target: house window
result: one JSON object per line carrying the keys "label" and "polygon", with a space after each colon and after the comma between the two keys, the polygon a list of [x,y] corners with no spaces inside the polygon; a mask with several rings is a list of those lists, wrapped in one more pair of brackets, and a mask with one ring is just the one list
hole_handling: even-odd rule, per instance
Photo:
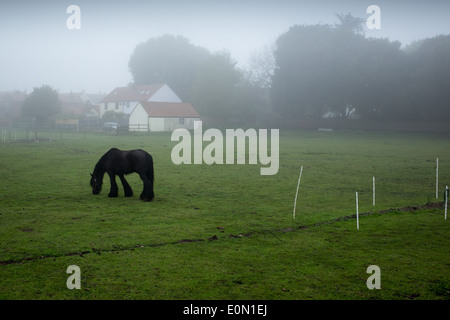
{"label": "house window", "polygon": [[115,110],[118,110],[119,108],[119,104],[117,101],[115,104]]}
{"label": "house window", "polygon": [[179,124],[184,124],[184,120],[186,119],[182,118],[179,118]]}
{"label": "house window", "polygon": [[105,101],[104,105],[104,109],[105,111],[108,110],[108,105]]}

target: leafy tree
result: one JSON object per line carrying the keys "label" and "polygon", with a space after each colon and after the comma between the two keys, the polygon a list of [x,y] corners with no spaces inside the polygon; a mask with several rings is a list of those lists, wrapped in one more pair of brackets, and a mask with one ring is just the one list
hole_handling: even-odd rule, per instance
{"label": "leafy tree", "polygon": [[404,64],[399,42],[390,42],[386,39],[368,39],[358,32],[357,26],[361,23],[360,19],[348,15],[340,16],[341,24],[334,26],[328,25],[294,26],[277,39],[275,54],[277,68],[274,73],[271,94],[273,108],[286,118],[319,118],[329,111],[336,117],[346,118],[350,116],[350,110],[355,110],[361,117],[370,118],[386,118],[398,112],[398,92],[405,78]]}
{"label": "leafy tree", "polygon": [[209,51],[204,48],[193,45],[188,39],[181,36],[166,35],[158,38],[151,38],[147,42],[137,45],[129,61],[129,69],[133,77],[134,84],[139,85],[145,85],[159,83],[167,83],[180,97],[183,101],[190,101],[191,90],[196,80],[200,68],[210,56]]}
{"label": "leafy tree", "polygon": [[337,19],[338,17],[339,23],[335,25],[337,27],[336,28],[354,33],[358,33],[359,34],[363,33],[363,26],[362,26],[365,21],[364,19],[356,17],[353,17],[351,13],[346,13],[348,14],[336,14]]}
{"label": "leafy tree", "polygon": [[333,31],[330,25],[300,26],[290,27],[289,31],[279,37],[276,42],[275,56],[277,67],[274,73],[271,91],[271,99],[273,108],[286,118],[292,118],[319,117],[323,112],[326,104],[331,100],[325,96],[329,91],[330,76],[336,76],[332,71],[340,66],[335,63],[339,60],[330,52],[333,46]]}
{"label": "leafy tree", "polygon": [[404,61],[404,53],[401,52],[399,42],[391,42],[387,39],[363,39],[358,46],[358,54],[354,56],[355,60],[351,71],[355,78],[352,91],[352,102],[358,114],[361,118],[375,120],[386,120],[398,118],[402,112],[399,105],[402,89],[407,81],[406,67]]}
{"label": "leafy tree", "polygon": [[238,112],[237,95],[237,86],[241,76],[240,71],[236,69],[235,63],[228,52],[223,52],[212,54],[206,49],[192,45],[186,37],[166,35],[159,38],[153,38],[144,43],[137,46],[129,61],[129,66],[135,84],[167,83],[180,97],[184,101],[192,102],[200,115],[216,121],[225,122],[235,117]]}
{"label": "leafy tree", "polygon": [[32,118],[34,123],[35,135],[36,140],[37,138],[37,131],[39,127],[47,121],[49,117],[55,114],[60,110],[61,104],[58,94],[52,87],[47,85],[44,85],[40,87],[35,87],[32,93],[27,96],[22,105],[22,115],[25,117]]}
{"label": "leafy tree", "polygon": [[450,89],[449,85],[450,81],[450,35],[440,35],[435,37],[426,39],[414,44],[414,50],[407,50],[408,54],[408,81],[406,84],[404,99],[404,105],[408,107],[408,113],[410,118],[418,120],[441,121],[446,121],[450,120]]}
{"label": "leafy tree", "polygon": [[235,90],[240,78],[240,73],[235,67],[235,63],[228,52],[224,52],[211,55],[200,67],[192,91],[192,101],[200,115],[208,117],[218,121],[224,122],[228,121],[236,115]]}

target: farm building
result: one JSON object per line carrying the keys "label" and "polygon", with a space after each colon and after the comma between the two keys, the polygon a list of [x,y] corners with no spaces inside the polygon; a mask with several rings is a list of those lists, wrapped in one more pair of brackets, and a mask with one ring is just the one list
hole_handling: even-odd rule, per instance
{"label": "farm building", "polygon": [[139,101],[156,102],[171,102],[182,103],[181,99],[165,84],[157,84],[153,85],[147,85],[124,87],[118,87],[113,90],[105,97],[101,100],[100,111],[100,117],[103,117],[105,112],[112,111],[129,115],[136,106]]}
{"label": "farm building", "polygon": [[100,102],[100,116],[102,117],[106,112],[111,111],[124,114],[128,119],[129,131],[170,131],[179,128],[193,129],[193,120],[199,120],[200,116],[191,104],[183,102],[167,84],[155,84],[153,85],[147,85],[124,87],[117,87]]}
{"label": "farm building", "polygon": [[129,130],[132,131],[172,131],[178,128],[194,129],[194,121],[200,120],[200,116],[190,103],[155,102],[139,102],[130,115],[129,122],[130,123]]}

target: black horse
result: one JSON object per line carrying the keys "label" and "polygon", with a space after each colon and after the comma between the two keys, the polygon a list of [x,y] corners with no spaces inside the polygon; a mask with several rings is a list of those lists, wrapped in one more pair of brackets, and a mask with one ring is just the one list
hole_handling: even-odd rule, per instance
{"label": "black horse", "polygon": [[130,197],[134,194],[124,175],[129,174],[134,172],[138,173],[144,184],[143,192],[141,193],[140,198],[145,201],[152,201],[154,197],[153,185],[154,179],[153,159],[151,155],[145,151],[140,149],[127,151],[123,151],[116,148],[112,148],[102,156],[96,165],[91,176],[90,184],[92,188],[93,194],[99,194],[101,190],[105,172],[109,174],[111,187],[108,197],[118,197],[118,187],[116,182],[115,175],[118,175],[122,183],[126,197]]}

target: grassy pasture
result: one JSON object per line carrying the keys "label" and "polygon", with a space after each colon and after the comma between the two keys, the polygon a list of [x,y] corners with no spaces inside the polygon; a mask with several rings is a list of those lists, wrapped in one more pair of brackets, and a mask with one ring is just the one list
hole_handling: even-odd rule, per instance
{"label": "grassy pasture", "polygon": [[[169,157],[175,142],[170,142],[170,134],[116,136],[96,135],[64,135],[65,139],[50,142],[10,143],[0,144],[0,240],[0,299],[448,299],[450,288],[450,244],[448,225],[441,207],[420,209],[409,212],[395,210],[381,214],[381,210],[443,201],[443,191],[450,178],[450,140],[448,135],[344,132],[286,132],[280,131],[280,169],[275,176],[260,176],[260,165],[174,165]],[[123,149],[143,148],[153,155],[155,164],[155,200],[149,204],[139,200],[142,184],[136,173],[127,177],[135,195],[124,199],[119,179],[119,198],[108,198],[109,182],[106,175],[102,192],[99,196],[92,195],[88,182],[95,163],[111,146]],[[368,290],[366,267],[377,264],[381,270],[382,290]],[[67,290],[68,265],[77,265],[81,268],[82,290]],[[356,230],[356,219],[334,220],[355,213],[355,191],[359,192],[359,212],[374,212],[360,218],[360,231]],[[296,219],[291,218],[300,165],[304,167],[297,206]],[[439,200],[435,199],[436,158],[439,158],[440,185]],[[372,176],[376,176],[376,207],[372,206]]]}

